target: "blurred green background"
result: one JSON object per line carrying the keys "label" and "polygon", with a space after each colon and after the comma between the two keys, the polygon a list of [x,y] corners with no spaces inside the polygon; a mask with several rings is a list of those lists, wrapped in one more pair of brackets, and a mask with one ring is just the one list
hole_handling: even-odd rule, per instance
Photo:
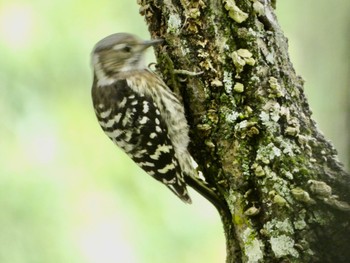
{"label": "blurred green background", "polygon": [[[192,206],[184,205],[164,187],[147,176],[107,139],[96,122],[90,99],[91,75],[89,55],[94,44],[103,37],[114,32],[132,32],[144,38],[149,37],[143,18],[139,15],[136,1],[125,0],[109,1],[71,1],[16,0],[0,2],[0,138],[0,263],[88,263],[143,262],[147,263],[174,262],[225,262],[225,243],[220,220],[215,210],[204,200],[192,191],[194,202]],[[291,56],[297,71],[306,81],[305,90],[318,125],[339,151],[341,160],[348,165],[349,142],[348,138],[349,52],[346,48],[349,42],[349,19],[346,12],[350,4],[345,1],[315,1],[294,0],[278,2],[278,16],[284,30],[289,39]]]}

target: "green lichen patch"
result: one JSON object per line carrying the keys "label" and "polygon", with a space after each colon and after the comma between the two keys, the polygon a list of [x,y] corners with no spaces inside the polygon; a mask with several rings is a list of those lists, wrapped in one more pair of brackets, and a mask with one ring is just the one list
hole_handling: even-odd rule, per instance
{"label": "green lichen patch", "polygon": [[233,82],[232,73],[230,72],[224,71],[224,76],[223,81],[225,89],[225,90],[229,95],[232,91]]}
{"label": "green lichen patch", "polygon": [[235,92],[240,93],[244,92],[244,85],[242,83],[236,82],[233,89],[234,89]]}
{"label": "green lichen patch", "polygon": [[255,233],[252,229],[248,228],[244,230],[242,237],[244,244],[244,253],[247,259],[246,263],[247,262],[254,263],[258,262],[262,262],[263,258],[263,243],[256,237]]}
{"label": "green lichen patch", "polygon": [[235,22],[240,23],[244,22],[248,17],[248,14],[244,12],[239,8],[237,6],[234,0],[226,0],[225,3],[225,9],[230,12],[229,13],[230,18],[232,18]]}
{"label": "green lichen patch", "polygon": [[273,203],[277,204],[279,206],[284,207],[282,206],[287,206],[287,202],[285,198],[284,198],[278,194],[276,194],[273,199]]}
{"label": "green lichen patch", "polygon": [[298,252],[294,247],[295,244],[294,239],[286,235],[281,235],[276,237],[271,237],[270,240],[271,248],[277,258],[285,257],[286,256],[299,257],[299,253]]}
{"label": "green lichen patch", "polygon": [[291,189],[291,192],[294,198],[298,201],[308,204],[315,204],[315,200],[312,199],[307,191],[306,191],[301,188],[298,187]]}
{"label": "green lichen patch", "polygon": [[169,15],[168,22],[167,33],[171,33],[178,34],[182,26],[182,23],[181,18],[178,14],[174,13],[172,13]]}
{"label": "green lichen patch", "polygon": [[268,164],[273,160],[276,158],[281,156],[282,151],[271,142],[268,145],[260,147],[257,152],[256,161],[260,161],[264,163],[264,164]]}
{"label": "green lichen patch", "polygon": [[251,168],[254,170],[254,174],[258,177],[262,177],[266,175],[264,170],[262,166],[257,164],[258,163],[254,163]]}
{"label": "green lichen patch", "polygon": [[260,210],[260,209],[254,206],[253,206],[249,208],[244,211],[244,215],[250,216],[254,216],[259,214]]}
{"label": "green lichen patch", "polygon": [[266,236],[270,237],[270,242],[272,250],[277,258],[285,257],[287,256],[298,257],[299,255],[298,251],[294,248],[295,243],[294,239],[290,236],[294,236],[294,229],[291,222],[288,218],[283,221],[278,221],[280,220],[273,219],[265,224],[261,232]]}
{"label": "green lichen patch", "polygon": [[255,63],[255,59],[252,57],[252,53],[249,50],[245,49],[240,49],[233,52],[232,51],[231,57],[236,69],[236,78],[240,78],[240,74],[243,70],[245,65],[247,65],[254,66],[256,62]]}
{"label": "green lichen patch", "polygon": [[275,237],[281,235],[281,234],[292,235],[294,234],[294,229],[292,225],[290,220],[287,218],[286,220],[280,221],[276,219],[273,219],[265,223],[264,227],[263,227],[265,235],[269,236],[270,237]]}
{"label": "green lichen patch", "polygon": [[270,89],[271,87],[270,91],[269,89],[270,93],[269,97],[274,98],[272,97],[277,97],[277,98],[285,96],[284,95],[283,89],[282,89],[280,84],[279,84],[277,79],[273,77],[270,77],[269,79]]}
{"label": "green lichen patch", "polygon": [[327,197],[331,196],[332,192],[332,188],[329,185],[322,181],[313,180],[309,180],[308,183],[310,190],[313,194],[319,197]]}
{"label": "green lichen patch", "polygon": [[258,0],[254,0],[253,3],[253,9],[256,14],[260,16],[264,16],[265,14],[265,8],[263,4],[259,1]]}

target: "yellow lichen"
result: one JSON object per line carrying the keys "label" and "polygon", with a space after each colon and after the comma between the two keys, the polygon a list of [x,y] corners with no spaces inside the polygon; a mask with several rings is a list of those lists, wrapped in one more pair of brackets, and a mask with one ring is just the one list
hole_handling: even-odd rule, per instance
{"label": "yellow lichen", "polygon": [[256,61],[255,60],[252,56],[252,54],[249,50],[245,49],[240,49],[233,52],[232,51],[231,57],[234,64],[236,68],[236,78],[239,78],[239,74],[243,71],[243,69],[246,64],[251,66],[255,65]]}
{"label": "yellow lichen", "polygon": [[256,206],[253,206],[249,208],[243,213],[248,216],[253,216],[257,215],[260,211],[260,209],[255,207]]}
{"label": "yellow lichen", "polygon": [[229,15],[232,19],[238,23],[242,23],[243,22],[248,18],[248,14],[244,12],[236,6],[236,4],[234,0],[226,0],[225,3],[225,9],[229,11]]}
{"label": "yellow lichen", "polygon": [[291,189],[291,192],[294,198],[298,201],[303,202],[309,204],[315,204],[315,202],[309,195],[309,193],[302,189],[298,187]]}
{"label": "yellow lichen", "polygon": [[235,89],[233,90],[239,93],[242,93],[244,90],[244,85],[242,83],[236,82],[233,89]]}

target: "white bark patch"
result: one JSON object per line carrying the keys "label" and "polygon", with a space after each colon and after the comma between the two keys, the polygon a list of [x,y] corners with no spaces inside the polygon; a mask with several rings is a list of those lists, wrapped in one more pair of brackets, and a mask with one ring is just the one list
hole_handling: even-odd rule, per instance
{"label": "white bark patch", "polygon": [[277,258],[281,258],[281,257],[290,255],[294,257],[299,257],[299,253],[298,252],[294,247],[295,244],[293,239],[292,238],[284,234],[279,236],[270,238],[270,242],[272,250]]}

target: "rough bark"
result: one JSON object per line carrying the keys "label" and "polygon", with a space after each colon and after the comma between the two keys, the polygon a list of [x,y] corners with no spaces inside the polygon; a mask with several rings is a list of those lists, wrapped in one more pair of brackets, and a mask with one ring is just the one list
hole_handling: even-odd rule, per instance
{"label": "rough bark", "polygon": [[[185,0],[139,0],[140,13],[144,15],[153,38],[165,38],[165,44],[156,51],[159,71],[170,86],[182,95],[191,129],[191,152],[209,185],[214,188],[231,213],[220,213],[226,234],[227,262],[348,262],[350,255],[350,177],[338,161],[336,151],[320,132],[311,118],[311,112],[303,91],[303,80],[297,76],[289,59],[287,41],[280,28],[270,2],[253,0],[206,0],[193,1]],[[193,76],[190,72],[203,74]]]}

